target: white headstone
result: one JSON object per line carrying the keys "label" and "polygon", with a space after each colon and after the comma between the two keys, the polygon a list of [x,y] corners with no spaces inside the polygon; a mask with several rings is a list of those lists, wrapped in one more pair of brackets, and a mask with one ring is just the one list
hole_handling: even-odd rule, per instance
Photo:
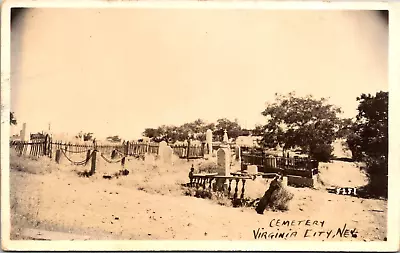
{"label": "white headstone", "polygon": [[159,143],[159,149],[163,151],[168,145],[165,141],[163,141]]}
{"label": "white headstone", "polygon": [[172,163],[173,151],[174,150],[170,147],[168,146],[164,148],[163,152],[162,159],[164,163]]}
{"label": "white headstone", "polygon": [[258,169],[257,165],[248,165],[247,168],[247,173],[250,174],[256,174],[258,173]]}
{"label": "white headstone", "polygon": [[229,176],[230,176],[230,161],[231,157],[230,150],[229,148],[220,148],[217,152],[217,159],[218,175]]}
{"label": "white headstone", "polygon": [[229,139],[228,137],[227,130],[225,130],[224,133],[223,139],[223,143],[228,143]]}
{"label": "white headstone", "polygon": [[212,151],[212,146],[213,136],[211,128],[210,130],[209,128],[206,132],[206,142],[208,150],[208,154],[212,154],[213,150]]}
{"label": "white headstone", "polygon": [[23,123],[22,129],[20,133],[21,142],[22,141],[26,141],[28,140],[27,135],[26,127],[26,123]]}
{"label": "white headstone", "polygon": [[235,156],[236,162],[237,160],[240,164],[241,160],[241,150],[240,146],[236,145],[235,148]]}

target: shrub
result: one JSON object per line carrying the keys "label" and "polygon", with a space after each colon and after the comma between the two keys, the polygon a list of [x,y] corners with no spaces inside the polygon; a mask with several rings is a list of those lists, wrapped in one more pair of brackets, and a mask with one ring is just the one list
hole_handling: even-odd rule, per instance
{"label": "shrub", "polygon": [[218,165],[216,163],[212,162],[207,162],[200,164],[198,168],[198,172],[201,173],[214,173],[218,171]]}
{"label": "shrub", "polygon": [[270,199],[269,208],[274,211],[278,210],[282,211],[286,211],[290,208],[288,206],[290,201],[293,199],[294,195],[293,193],[289,192],[284,186],[280,187],[275,191],[272,194]]}
{"label": "shrub", "polygon": [[366,169],[368,176],[369,182],[367,186],[362,189],[365,193],[371,197],[382,197],[387,198],[388,190],[388,160],[384,157],[377,158],[367,157],[365,159],[366,165]]}

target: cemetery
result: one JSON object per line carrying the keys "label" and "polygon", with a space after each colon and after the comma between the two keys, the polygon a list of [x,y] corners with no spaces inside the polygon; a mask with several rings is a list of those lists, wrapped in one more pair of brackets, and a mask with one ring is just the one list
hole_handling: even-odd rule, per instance
{"label": "cemetery", "polygon": [[[156,222],[166,215],[184,215],[176,208],[184,206],[184,210],[191,213],[186,219],[192,220],[187,224],[200,224],[192,219],[200,215],[197,210],[206,209],[213,213],[212,217],[203,217],[209,227],[228,224],[227,217],[242,216],[252,224],[258,224],[260,214],[269,217],[276,212],[286,213],[285,217],[306,211],[308,216],[319,216],[320,212],[311,203],[327,198],[338,201],[345,197],[343,205],[356,204],[350,197],[335,195],[327,191],[329,185],[333,186],[340,182],[322,185],[330,180],[323,176],[332,171],[326,169],[329,164],[320,164],[303,157],[271,155],[267,150],[261,153],[229,142],[226,132],[222,142],[213,143],[212,130],[206,132],[206,141],[200,144],[196,143],[170,144],[164,141],[158,143],[127,141],[117,145],[112,145],[94,142],[74,143],[52,140],[51,136],[45,134],[33,136],[27,140],[10,140],[12,183],[21,187],[12,191],[12,198],[17,204],[13,207],[16,215],[24,214],[22,219],[12,216],[16,227],[12,234],[17,238],[36,238],[28,228],[62,231],[68,227],[68,231],[103,238],[121,238],[134,239],[159,238],[182,239],[205,238],[201,235],[178,228],[171,237],[169,228]],[[126,234],[125,230],[132,230],[127,224],[138,224],[143,228],[147,227],[151,233],[130,233]],[[81,220],[60,210],[72,205],[82,216]],[[244,239],[248,236],[240,235],[238,230],[231,228],[233,233],[228,237]],[[116,225],[115,216],[120,220],[128,220],[126,225]],[[225,238],[221,231],[214,233],[213,238]],[[138,218],[145,214],[149,215],[146,224]],[[32,208],[40,210],[35,216],[29,213]],[[38,183],[39,189],[34,188],[28,179]],[[361,178],[354,185],[363,185],[366,181]],[[59,203],[51,209],[46,207],[49,203]],[[216,212],[224,213],[225,218],[216,216]],[[88,224],[101,224],[95,229]],[[57,183],[57,192],[50,191]],[[136,215],[130,215],[130,211],[138,210]],[[359,177],[354,166],[354,178]],[[90,212],[97,212],[98,216],[92,216]],[[108,217],[113,217],[105,227]],[[205,229],[210,237],[210,229]],[[49,227],[41,224],[54,224]],[[160,203],[169,203],[166,207]],[[64,229],[58,226],[62,222]],[[348,182],[340,185],[349,186]],[[36,226],[32,221],[39,222]],[[56,217],[54,212],[60,212]],[[154,216],[160,212],[160,216]]]}

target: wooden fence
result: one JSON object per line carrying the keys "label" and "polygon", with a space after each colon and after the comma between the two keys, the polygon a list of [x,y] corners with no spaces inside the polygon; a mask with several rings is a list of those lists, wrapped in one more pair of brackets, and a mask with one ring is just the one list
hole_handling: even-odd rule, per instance
{"label": "wooden fence", "polygon": [[206,146],[204,142],[200,145],[196,144],[192,144],[189,142],[188,144],[184,145],[185,144],[179,145],[171,145],[169,146],[173,149],[173,153],[180,157],[180,158],[193,159],[204,158],[204,156],[207,152]]}
{"label": "wooden fence", "polygon": [[51,139],[49,135],[47,135],[42,138],[36,138],[30,141],[31,142],[25,141],[11,141],[10,143],[10,147],[14,148],[18,155],[21,155],[19,156],[30,154],[28,155],[32,157],[36,157],[47,156],[52,157],[52,146]]}
{"label": "wooden fence", "polygon": [[245,153],[247,152],[241,154],[242,164],[242,170],[248,165],[258,165],[258,172],[269,173],[281,173],[284,175],[294,175],[298,176],[309,177],[317,173],[318,173],[318,161],[312,160],[308,158],[294,157],[287,158],[287,157],[266,156],[264,153]]}
{"label": "wooden fence", "polygon": [[[71,153],[84,153],[90,150],[97,150],[103,153],[111,153],[115,150],[121,154],[128,156],[140,156],[146,154],[158,154],[159,150],[159,143],[154,143],[132,142],[127,141],[120,144],[99,144],[95,142],[90,143],[78,144],[69,142],[57,141],[52,141],[48,135],[47,139],[36,139],[29,142],[19,141],[11,141],[9,146],[16,150],[18,154],[22,155],[28,152],[30,156],[37,156],[37,157],[46,155],[51,156],[52,150],[62,150]],[[181,158],[195,159],[204,157],[205,151],[205,145],[190,145],[170,145],[174,153]]]}

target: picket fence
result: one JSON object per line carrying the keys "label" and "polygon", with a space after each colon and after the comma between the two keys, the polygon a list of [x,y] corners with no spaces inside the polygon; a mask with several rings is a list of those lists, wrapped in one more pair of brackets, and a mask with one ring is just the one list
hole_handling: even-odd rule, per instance
{"label": "picket fence", "polygon": [[[96,150],[103,153],[112,153],[114,150],[125,156],[142,156],[146,154],[153,154],[157,155],[159,152],[159,143],[153,143],[133,142],[127,141],[120,144],[101,144],[94,142],[81,144],[61,141],[53,141],[49,135],[47,135],[42,138],[36,138],[35,140],[27,141],[10,141],[10,147],[15,149],[18,155],[26,155],[38,157],[43,156],[53,157],[53,151],[60,150],[70,153],[84,153],[90,150]],[[196,144],[189,144],[185,145],[170,145],[174,154],[183,159],[194,159],[203,158],[207,151],[204,144],[200,145]]]}

